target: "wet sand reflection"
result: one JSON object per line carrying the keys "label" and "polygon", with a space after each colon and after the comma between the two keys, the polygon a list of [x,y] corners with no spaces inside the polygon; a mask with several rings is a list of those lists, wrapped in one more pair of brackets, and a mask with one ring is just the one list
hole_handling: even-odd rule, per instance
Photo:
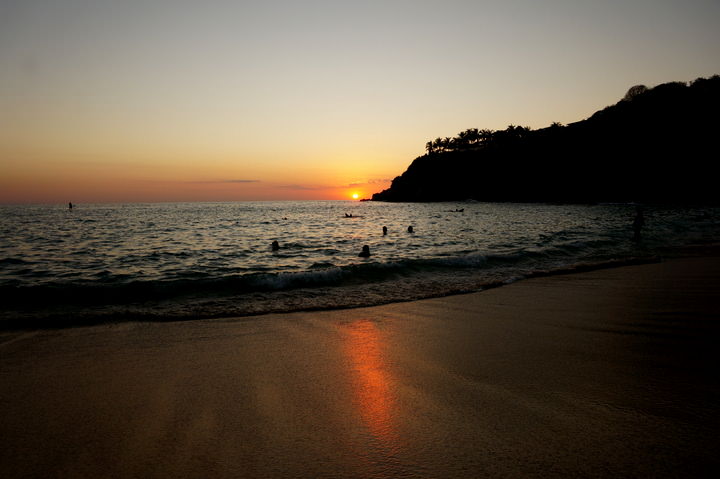
{"label": "wet sand reflection", "polygon": [[399,438],[393,420],[393,414],[395,406],[395,398],[392,386],[392,379],[385,360],[382,334],[374,323],[368,320],[360,320],[349,325],[345,347],[346,353],[351,367],[353,400],[358,409],[359,414],[364,424],[376,442],[376,447],[386,454],[393,454],[397,452],[399,447]]}

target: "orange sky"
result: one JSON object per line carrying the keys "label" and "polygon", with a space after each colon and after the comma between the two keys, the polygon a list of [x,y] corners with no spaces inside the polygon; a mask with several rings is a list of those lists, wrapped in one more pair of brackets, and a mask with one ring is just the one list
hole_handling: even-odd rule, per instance
{"label": "orange sky", "polygon": [[696,78],[720,73],[720,2],[697,0],[688,4],[666,0],[622,2],[533,1],[407,0],[354,2],[333,0],[242,2],[219,0],[206,3],[187,0],[95,0],[39,0],[0,3],[0,203],[325,199],[348,199],[354,191],[364,198],[387,187],[434,138],[452,136],[468,128],[504,129],[509,123],[537,128],[580,120],[621,98],[630,86]]}
{"label": "orange sky", "polygon": [[[108,154],[100,144],[89,148],[87,144],[69,145],[48,144],[32,148],[28,141],[25,148],[0,152],[3,156],[3,174],[0,180],[0,203],[26,202],[56,203],[65,200],[79,202],[190,201],[351,199],[354,193],[363,199],[389,186],[391,170],[383,165],[381,151],[367,155],[376,161],[362,161],[340,151],[329,159],[323,151],[316,158],[303,153],[279,162],[272,151],[254,154],[206,149],[177,149],[185,143],[179,139],[176,145],[138,147],[134,150],[127,145],[107,147]],[[278,157],[292,153],[277,153]]]}

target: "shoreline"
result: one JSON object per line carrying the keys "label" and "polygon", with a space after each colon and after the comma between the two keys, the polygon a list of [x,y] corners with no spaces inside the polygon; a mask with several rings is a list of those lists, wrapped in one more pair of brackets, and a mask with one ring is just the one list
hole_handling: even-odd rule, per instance
{"label": "shoreline", "polygon": [[720,356],[716,344],[720,334],[720,255],[678,258],[657,263],[530,279],[482,292],[364,308],[165,323],[134,322],[4,334],[0,349],[0,415],[0,462],[5,477],[401,477],[705,477],[720,472],[720,446],[715,435],[720,422],[720,374],[716,369]]}
{"label": "shoreline", "polygon": [[423,296],[401,300],[380,301],[366,304],[331,306],[302,307],[295,309],[286,309],[270,310],[258,313],[250,312],[243,314],[219,314],[183,316],[127,313],[110,313],[99,315],[81,310],[37,317],[11,317],[7,319],[0,319],[0,335],[6,332],[23,331],[48,330],[118,324],[130,322],[170,323],[177,322],[259,317],[267,315],[337,311],[406,303],[431,299],[479,293],[534,278],[577,274],[579,273],[637,265],[658,263],[667,259],[698,256],[696,255],[720,256],[720,245],[711,244],[699,246],[691,246],[669,249],[668,257],[664,258],[655,254],[618,259],[611,259],[595,263],[581,263],[560,267],[550,270],[538,270],[525,275],[504,280],[492,281],[475,286],[467,290],[456,290],[441,294]]}

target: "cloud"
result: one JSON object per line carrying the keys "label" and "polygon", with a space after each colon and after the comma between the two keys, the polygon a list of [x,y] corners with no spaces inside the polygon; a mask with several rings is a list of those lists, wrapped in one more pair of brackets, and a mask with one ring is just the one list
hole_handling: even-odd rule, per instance
{"label": "cloud", "polygon": [[261,180],[247,179],[228,179],[226,180],[215,180],[193,181],[189,181],[186,183],[201,184],[225,184],[248,183],[257,183]]}
{"label": "cloud", "polygon": [[297,185],[299,184],[291,184],[289,185],[278,185],[279,188],[295,190],[308,191],[317,191],[329,189],[325,186]]}
{"label": "cloud", "polygon": [[368,185],[381,184],[388,183],[392,181],[392,179],[371,179],[373,180],[368,180],[364,182],[357,182],[349,184],[345,187],[349,188],[353,188]]}

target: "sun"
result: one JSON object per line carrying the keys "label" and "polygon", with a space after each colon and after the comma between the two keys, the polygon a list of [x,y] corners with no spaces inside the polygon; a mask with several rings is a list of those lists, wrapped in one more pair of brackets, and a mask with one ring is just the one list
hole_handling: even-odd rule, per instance
{"label": "sun", "polygon": [[357,199],[359,198],[359,194],[358,193],[354,193],[351,195],[353,199]]}

